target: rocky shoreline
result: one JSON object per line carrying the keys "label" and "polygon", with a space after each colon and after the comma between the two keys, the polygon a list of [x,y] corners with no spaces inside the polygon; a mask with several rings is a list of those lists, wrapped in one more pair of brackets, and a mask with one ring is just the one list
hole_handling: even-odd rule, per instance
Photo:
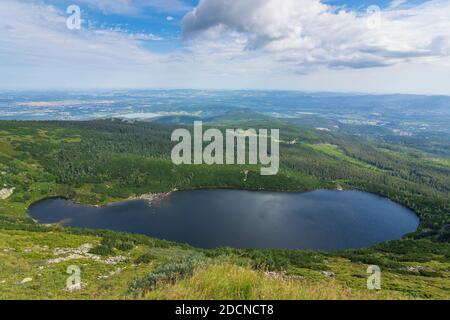
{"label": "rocky shoreline", "polygon": [[153,203],[158,202],[163,200],[172,194],[172,193],[177,191],[177,189],[175,189],[173,190],[168,192],[162,193],[151,193],[145,194],[135,197],[130,197],[129,200],[143,200],[147,201],[150,206]]}

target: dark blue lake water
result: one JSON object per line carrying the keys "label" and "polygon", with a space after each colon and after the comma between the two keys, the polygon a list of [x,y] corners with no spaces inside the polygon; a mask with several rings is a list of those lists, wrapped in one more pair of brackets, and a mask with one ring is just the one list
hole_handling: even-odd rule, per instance
{"label": "dark blue lake water", "polygon": [[419,223],[418,217],[410,210],[385,198],[368,193],[353,191],[332,191],[322,190],[305,193],[292,193],[258,192],[218,189],[220,190],[201,190],[176,192],[164,199],[149,206],[146,201],[136,200],[113,204],[102,208],[79,205],[63,199],[48,199],[33,204],[29,209],[30,216],[42,223],[51,223],[62,222],[66,226],[86,228],[98,228],[145,234],[153,237],[190,244],[197,247],[206,248],[225,246],[240,248],[273,248],[331,250],[366,247],[387,240],[399,239],[407,233],[415,231]]}

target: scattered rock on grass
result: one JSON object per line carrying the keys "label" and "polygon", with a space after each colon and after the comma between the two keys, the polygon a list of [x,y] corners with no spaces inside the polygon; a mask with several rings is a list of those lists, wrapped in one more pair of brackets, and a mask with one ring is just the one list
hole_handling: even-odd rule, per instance
{"label": "scattered rock on grass", "polygon": [[32,281],[34,280],[30,277],[26,277],[28,278],[24,278],[21,282],[21,284],[24,284]]}
{"label": "scattered rock on grass", "polygon": [[82,290],[86,285],[82,282],[79,283],[78,283],[68,286],[65,290],[70,292],[79,291],[77,290]]}
{"label": "scattered rock on grass", "polygon": [[321,271],[321,274],[327,277],[332,277],[336,274],[334,272],[330,271]]}
{"label": "scattered rock on grass", "polygon": [[15,188],[2,188],[4,189],[0,189],[0,200],[5,200],[11,196],[14,192]]}
{"label": "scattered rock on grass", "polygon": [[87,259],[98,262],[108,264],[117,264],[128,260],[128,258],[123,256],[117,256],[109,257],[103,260],[101,256],[93,254],[89,252],[94,246],[91,244],[84,244],[77,248],[58,248],[54,249],[53,254],[58,256],[61,255],[66,255],[66,256],[48,260],[46,264],[56,264],[67,261],[72,260]]}

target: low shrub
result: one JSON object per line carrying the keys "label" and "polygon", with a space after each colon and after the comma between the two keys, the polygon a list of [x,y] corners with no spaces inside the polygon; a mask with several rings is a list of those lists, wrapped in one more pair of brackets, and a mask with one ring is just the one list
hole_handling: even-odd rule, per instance
{"label": "low shrub", "polygon": [[136,264],[145,264],[149,263],[153,261],[157,258],[155,254],[151,252],[147,252],[137,258],[135,261]]}
{"label": "low shrub", "polygon": [[153,271],[142,278],[136,279],[130,283],[129,288],[130,293],[136,296],[140,296],[145,293],[154,290],[158,285],[168,283],[175,283],[176,281],[193,275],[195,269],[199,268],[207,264],[206,263],[205,259],[191,258],[180,260],[171,262],[167,262],[160,265]]}
{"label": "low shrub", "polygon": [[114,254],[114,249],[108,246],[101,244],[98,245],[94,247],[89,251],[90,253],[102,256],[109,256]]}
{"label": "low shrub", "polygon": [[269,250],[243,250],[243,257],[249,258],[253,267],[258,269],[274,271],[286,270],[291,267],[304,268],[308,268],[316,270],[322,270],[326,268],[324,262],[324,255],[319,253],[311,252],[307,251],[293,250],[267,249]]}

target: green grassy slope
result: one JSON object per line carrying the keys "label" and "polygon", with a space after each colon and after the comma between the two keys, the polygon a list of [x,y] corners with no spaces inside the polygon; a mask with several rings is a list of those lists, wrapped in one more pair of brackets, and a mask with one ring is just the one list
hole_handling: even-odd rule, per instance
{"label": "green grassy slope", "polygon": [[[350,136],[312,130],[281,122],[270,122],[276,127],[281,127],[281,170],[278,176],[261,177],[257,166],[174,166],[169,159],[171,146],[168,142],[173,129],[170,125],[137,123],[104,120],[88,122],[0,122],[0,188],[15,188],[12,196],[0,201],[0,298],[239,298],[320,298],[329,299],[374,298],[450,298],[450,230],[449,205],[450,167],[446,158],[438,158],[410,148],[362,142]],[[258,190],[303,191],[324,188],[358,189],[382,194],[415,210],[421,218],[420,230],[404,239],[386,243],[372,248],[335,253],[319,253],[279,250],[238,250],[230,249],[202,250],[136,235],[128,235],[111,232],[68,229],[38,225],[27,218],[26,209],[33,202],[49,196],[64,196],[82,203],[103,204],[150,192],[210,187],[226,187]],[[369,264],[379,265],[383,272],[383,289],[378,293],[366,289],[366,269]],[[72,292],[65,290],[66,270],[70,264],[80,265],[84,289]],[[266,117],[239,123],[241,127],[267,125],[270,121]],[[90,251],[75,250],[88,243],[93,247]],[[122,257],[116,263],[109,263],[108,257]],[[248,180],[244,181],[244,170],[249,170]],[[32,278],[30,282],[21,283],[25,278]],[[50,262],[61,256],[63,261]]]}

